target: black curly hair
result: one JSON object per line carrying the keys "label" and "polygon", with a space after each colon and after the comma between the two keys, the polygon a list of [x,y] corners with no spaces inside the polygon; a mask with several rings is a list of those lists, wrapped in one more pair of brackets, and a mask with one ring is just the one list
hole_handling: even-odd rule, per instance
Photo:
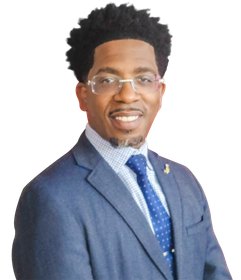
{"label": "black curly hair", "polygon": [[171,37],[167,26],[159,23],[159,18],[150,17],[148,11],[150,10],[136,10],[133,5],[129,6],[127,4],[123,4],[118,7],[114,4],[110,3],[104,8],[92,10],[87,19],[80,19],[79,22],[80,28],[74,28],[70,33],[70,38],[67,39],[67,43],[72,47],[66,52],[67,59],[70,63],[69,69],[73,70],[79,82],[86,82],[88,74],[94,63],[94,52],[96,47],[106,42],[121,39],[136,39],[144,41],[153,46],[155,51],[156,61],[160,75],[163,77],[165,73],[168,63],[168,56],[170,55],[171,47]]}

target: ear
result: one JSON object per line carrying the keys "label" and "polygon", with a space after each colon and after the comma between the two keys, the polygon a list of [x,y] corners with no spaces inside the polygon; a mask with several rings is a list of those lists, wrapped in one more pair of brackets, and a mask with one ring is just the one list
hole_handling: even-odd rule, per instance
{"label": "ear", "polygon": [[76,87],[76,94],[79,102],[79,106],[82,111],[87,111],[87,89],[85,84],[83,83],[78,83]]}
{"label": "ear", "polygon": [[162,83],[160,90],[160,100],[159,109],[161,109],[162,105],[162,99],[166,89],[166,84],[164,83]]}

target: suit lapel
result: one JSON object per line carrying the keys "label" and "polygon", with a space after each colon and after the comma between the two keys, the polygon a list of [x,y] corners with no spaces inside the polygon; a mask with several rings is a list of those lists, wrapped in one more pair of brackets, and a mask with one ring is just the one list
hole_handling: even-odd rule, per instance
{"label": "suit lapel", "polygon": [[[183,247],[182,240],[182,207],[177,183],[174,176],[172,172],[172,167],[170,162],[160,157],[156,154],[152,152],[149,152],[148,157],[154,168],[158,179],[161,186],[167,202],[169,208],[172,221],[173,230],[174,236],[175,256],[178,279],[180,277],[182,264]],[[164,173],[165,166],[168,163],[170,167],[170,173]]]}
{"label": "suit lapel", "polygon": [[83,167],[92,170],[86,179],[116,210],[118,213],[125,221],[131,229],[145,249],[147,253],[162,274],[167,279],[172,279],[169,267],[168,266],[164,259],[158,243],[146,219],[128,190],[118,176],[108,164],[100,155],[90,143],[83,133],[78,143],[72,150],[78,164]]}

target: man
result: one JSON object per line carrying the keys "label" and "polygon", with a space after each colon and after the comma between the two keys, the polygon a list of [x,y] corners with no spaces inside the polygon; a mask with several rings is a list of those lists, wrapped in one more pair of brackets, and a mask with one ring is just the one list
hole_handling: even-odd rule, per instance
{"label": "man", "polygon": [[140,280],[177,279],[188,280],[215,279],[222,280],[231,278],[221,250],[213,232],[208,205],[200,185],[190,171],[183,166],[163,158],[148,150],[145,140],[151,125],[162,104],[162,99],[165,89],[163,77],[167,68],[171,37],[166,26],[158,23],[159,18],[151,18],[146,10],[136,11],[133,6],[109,4],[103,9],[93,11],[87,19],[80,20],[80,28],[72,30],[68,43],[71,47],[67,54],[70,65],[78,80],[76,91],[81,110],[86,111],[88,119],[88,125],[74,148],[44,171],[28,184],[22,193],[16,213],[15,224],[16,233],[13,248],[13,264],[16,278],[23,280],[66,280],[78,279],[113,280],[117,279],[130,280]]}

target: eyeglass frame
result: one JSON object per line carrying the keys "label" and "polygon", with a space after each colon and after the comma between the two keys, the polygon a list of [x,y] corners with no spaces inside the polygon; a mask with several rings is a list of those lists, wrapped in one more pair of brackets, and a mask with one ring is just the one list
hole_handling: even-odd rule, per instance
{"label": "eyeglass frame", "polygon": [[[134,84],[134,82],[133,78],[137,77],[135,76],[139,76],[142,74],[140,74],[133,76],[132,79],[123,79],[119,76],[110,75],[107,77],[112,77],[117,78],[118,81],[119,79],[119,89],[116,93],[112,94],[115,95],[119,93],[123,86],[123,83],[127,82],[131,82],[132,87],[135,92],[139,94],[143,94],[136,91]],[[93,79],[98,76],[102,76],[100,75],[94,75],[91,81],[89,80],[87,81],[87,85],[91,85],[92,92],[95,94],[102,95],[94,91],[94,84]],[[166,83],[165,82],[165,79],[160,77],[160,75],[158,74],[152,74],[155,76],[159,76],[160,78],[155,80],[162,84]],[[152,93],[151,91],[150,93]],[[148,92],[147,94],[149,94]]]}

